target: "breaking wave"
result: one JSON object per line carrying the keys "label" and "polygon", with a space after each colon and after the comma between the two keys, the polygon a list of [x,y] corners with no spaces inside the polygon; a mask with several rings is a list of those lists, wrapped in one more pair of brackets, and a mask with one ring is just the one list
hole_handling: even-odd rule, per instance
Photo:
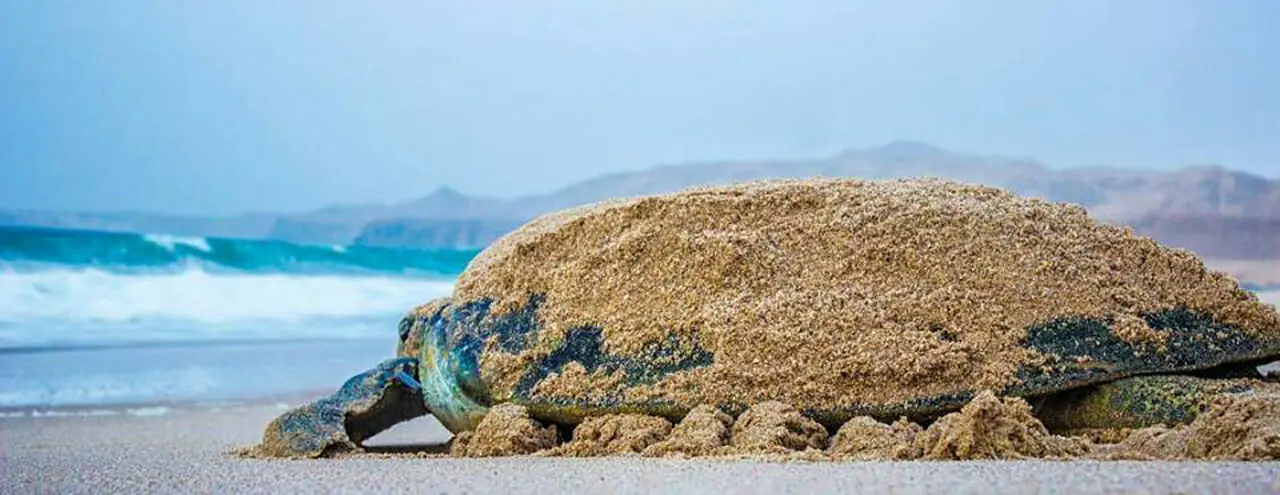
{"label": "breaking wave", "polygon": [[207,272],[363,275],[402,275],[420,277],[451,277],[461,272],[477,250],[430,250],[359,246],[302,245],[278,241],[190,237],[155,234],[140,234],[16,227],[0,227],[0,269],[11,271],[33,271],[51,268],[87,268],[116,273],[141,273],[178,272],[197,267]]}
{"label": "breaking wave", "polygon": [[388,338],[399,316],[417,304],[451,292],[453,278],[464,268],[476,251],[439,250],[435,251],[363,247],[302,246],[281,242],[14,228],[0,228],[0,348],[97,346],[165,342],[190,342],[332,338]]}

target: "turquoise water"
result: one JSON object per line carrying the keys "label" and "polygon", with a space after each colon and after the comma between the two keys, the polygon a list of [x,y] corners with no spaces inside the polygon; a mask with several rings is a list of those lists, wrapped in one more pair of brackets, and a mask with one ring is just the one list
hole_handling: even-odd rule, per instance
{"label": "turquoise water", "polygon": [[12,227],[0,227],[0,268],[25,271],[56,269],[90,268],[118,273],[152,273],[184,270],[195,267],[214,273],[287,273],[291,274],[402,275],[425,277],[452,277],[461,272],[478,250],[430,250],[356,246],[299,245],[276,241],[171,236],[159,234],[141,234]]}
{"label": "turquoise water", "polygon": [[450,293],[454,279],[478,252],[473,250],[421,250],[355,246],[312,246],[281,242],[24,228],[0,228],[0,407],[103,404],[218,399],[308,391],[367,368],[394,352],[399,318],[415,305]]}

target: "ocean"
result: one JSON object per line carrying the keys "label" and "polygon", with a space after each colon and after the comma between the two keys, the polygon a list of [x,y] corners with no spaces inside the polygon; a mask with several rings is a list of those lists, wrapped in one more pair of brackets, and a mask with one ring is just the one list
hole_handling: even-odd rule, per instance
{"label": "ocean", "polygon": [[282,242],[11,227],[0,227],[0,408],[9,410],[40,407],[242,401],[337,388],[348,377],[394,355],[398,319],[413,306],[451,292],[454,279],[478,252],[474,250],[420,250],[373,247],[299,245]]}

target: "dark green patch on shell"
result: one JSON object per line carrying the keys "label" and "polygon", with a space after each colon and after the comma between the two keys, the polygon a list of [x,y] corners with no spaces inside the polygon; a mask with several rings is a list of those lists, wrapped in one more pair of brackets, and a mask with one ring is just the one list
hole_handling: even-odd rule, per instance
{"label": "dark green patch on shell", "polygon": [[1280,343],[1262,341],[1239,328],[1216,322],[1212,315],[1183,308],[1172,308],[1141,315],[1150,328],[1165,335],[1163,349],[1151,343],[1129,343],[1117,336],[1109,319],[1076,317],[1059,319],[1030,328],[1024,345],[1051,357],[1053,362],[1042,364],[1025,364],[1019,369],[1018,378],[1022,382],[1006,392],[1018,395],[1039,395],[1140,374],[1172,373],[1205,369],[1233,362],[1245,361],[1277,354]]}
{"label": "dark green patch on shell", "polygon": [[590,325],[571,329],[566,333],[560,346],[529,367],[516,386],[516,396],[523,399],[530,399],[534,386],[549,376],[563,370],[566,365],[577,362],[589,373],[601,370],[607,374],[622,373],[628,387],[654,383],[674,373],[711,365],[714,361],[714,356],[700,345],[697,332],[670,332],[666,340],[647,343],[640,352],[633,356],[609,354],[603,351],[602,331],[599,327]]}

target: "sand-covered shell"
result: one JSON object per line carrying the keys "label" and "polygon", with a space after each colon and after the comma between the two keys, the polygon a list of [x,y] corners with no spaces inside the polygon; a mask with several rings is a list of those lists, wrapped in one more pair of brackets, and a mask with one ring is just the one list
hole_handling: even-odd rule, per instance
{"label": "sand-covered shell", "polygon": [[474,426],[478,408],[501,402],[521,403],[541,419],[572,423],[592,414],[635,411],[677,418],[699,404],[715,404],[733,413],[761,401],[783,401],[832,426],[854,416],[925,416],[959,408],[983,388],[1019,397],[1047,393],[1137,374],[1192,370],[1280,355],[1280,315],[1226,275],[1208,270],[1196,256],[1090,219],[1081,207],[1018,197],[1002,190],[931,179],[887,181],[842,180],[765,181],[614,201],[563,211],[536,219],[484,250],[461,276],[451,297],[424,305],[410,314],[401,330],[424,342],[408,351],[422,357],[428,407],[454,430]]}

